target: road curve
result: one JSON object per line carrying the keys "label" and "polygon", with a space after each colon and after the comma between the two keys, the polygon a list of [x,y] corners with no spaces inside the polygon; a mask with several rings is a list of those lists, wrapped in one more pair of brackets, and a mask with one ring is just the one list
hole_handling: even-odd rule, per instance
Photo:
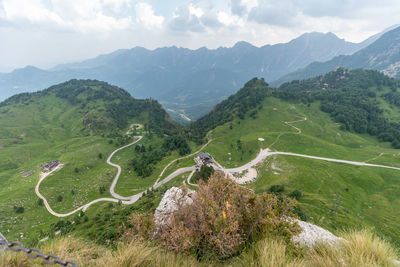
{"label": "road curve", "polygon": [[187,158],[195,155],[205,148],[205,147],[209,145],[209,144],[212,140],[213,139],[209,139],[207,143],[205,144],[198,150],[197,151],[190,154],[173,160],[166,165],[160,174],[158,178],[154,184],[155,185],[157,184],[169,166],[170,166],[175,162],[179,160]]}
{"label": "road curve", "polygon": [[111,158],[118,152],[128,147],[133,145],[138,142],[144,137],[142,136],[136,136],[134,137],[139,138],[133,142],[129,144],[119,148],[113,151],[109,156],[107,160],[107,164],[116,168],[117,168],[117,173],[110,187],[110,192],[113,197],[122,200],[129,200],[132,198],[130,197],[125,197],[118,195],[120,194],[115,193],[115,188],[121,173],[121,167],[118,165],[111,162]]}
{"label": "road curve", "polygon": [[264,160],[268,157],[275,155],[282,155],[293,156],[312,159],[320,160],[339,163],[357,166],[363,166],[383,168],[392,169],[400,171],[400,167],[389,166],[385,165],[373,164],[370,163],[353,161],[337,159],[322,157],[307,155],[295,153],[287,152],[271,151],[267,148],[268,149],[261,149],[259,153],[255,159],[244,165],[236,168],[222,168],[219,170],[232,173],[240,173],[254,166],[258,163]]}
{"label": "road curve", "polygon": [[[53,211],[45,198],[39,191],[40,184],[45,178],[53,172],[63,167],[62,164],[50,172],[42,175],[35,187],[35,192],[38,197],[42,199],[47,210],[53,215],[59,217],[67,217],[81,210],[85,211],[93,204],[105,201],[124,204],[125,205],[129,205],[133,204],[143,196],[144,192],[139,193],[128,197],[121,196],[115,192],[115,188],[121,173],[121,167],[118,165],[111,162],[111,158],[119,151],[132,145],[140,141],[144,137],[140,136],[136,136],[138,139],[131,143],[117,149],[111,153],[107,160],[107,164],[108,164],[118,169],[117,173],[110,187],[110,193],[115,198],[100,198],[92,201],[70,212],[62,214]],[[254,166],[268,157],[275,155],[283,155],[300,157],[326,161],[352,165],[359,166],[365,166],[383,168],[392,169],[400,171],[400,167],[396,167],[369,163],[329,158],[286,152],[272,151],[268,149],[261,149],[258,155],[253,160],[242,166],[235,168],[228,169],[221,166],[216,168],[219,170],[231,173],[240,173]],[[170,165],[180,159],[192,156],[199,152],[211,142],[210,139],[201,149],[191,154],[172,161],[163,169],[156,182],[149,190],[158,188],[180,175],[187,172],[191,172],[190,178],[196,169],[195,166],[180,168],[169,175],[161,181],[159,181],[166,170]],[[303,122],[306,118],[302,120]]]}
{"label": "road curve", "polygon": [[[121,173],[121,167],[118,165],[111,162],[111,158],[119,151],[132,145],[138,142],[142,139],[142,136],[137,136],[139,139],[129,144],[117,149],[111,153],[107,160],[108,164],[118,169],[117,174],[114,179],[110,188],[110,192],[114,198],[102,198],[96,199],[74,210],[67,213],[58,213],[53,210],[48,203],[45,197],[41,194],[39,190],[41,182],[48,176],[52,173],[62,168],[64,166],[61,164],[56,168],[49,172],[42,175],[39,180],[35,187],[35,192],[38,197],[43,200],[45,206],[49,213],[57,217],[66,217],[74,214],[80,211],[80,210],[85,211],[93,204],[106,201],[109,202],[120,203],[125,205],[129,205],[133,204],[141,198],[144,192],[139,193],[128,197],[123,197],[119,195],[114,191],[120,175]],[[196,170],[195,166],[190,167],[186,167],[178,169],[161,181],[152,186],[154,188],[158,188],[180,175],[187,172],[192,172]]]}

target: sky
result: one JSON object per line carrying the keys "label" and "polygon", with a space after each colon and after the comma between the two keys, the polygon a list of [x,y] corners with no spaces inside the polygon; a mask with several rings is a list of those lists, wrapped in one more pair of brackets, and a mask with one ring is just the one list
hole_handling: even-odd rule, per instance
{"label": "sky", "polygon": [[8,72],[16,68],[32,65],[42,68],[50,68],[57,64],[80,61],[120,49],[142,46],[151,49],[172,45],[194,49],[204,46],[209,48],[230,47],[239,41],[246,41],[257,46],[287,42],[306,32],[332,32],[348,41],[359,42],[376,33],[399,22],[400,7],[399,0],[222,0],[64,0],[0,0],[0,72]]}

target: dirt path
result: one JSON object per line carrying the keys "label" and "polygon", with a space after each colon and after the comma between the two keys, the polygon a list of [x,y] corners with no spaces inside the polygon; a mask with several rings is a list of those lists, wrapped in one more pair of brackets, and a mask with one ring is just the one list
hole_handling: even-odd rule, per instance
{"label": "dirt path", "polygon": [[[284,121],[283,123],[288,126],[294,128],[297,132],[298,135],[302,133],[302,131],[301,129],[297,127],[292,125],[292,123],[294,123],[303,122],[307,120],[307,117],[305,117],[300,120],[292,121]],[[279,134],[272,144],[269,145],[269,148],[273,148],[271,147],[276,144],[279,140],[281,136],[288,133],[289,132],[284,132]]]}
{"label": "dirt path", "polygon": [[301,129],[295,126],[291,125],[293,123],[302,122],[307,120],[307,117],[302,118],[304,119],[293,121],[286,121],[283,123],[291,127],[292,127],[296,130],[299,132],[296,134],[300,134],[302,133]]}
{"label": "dirt path", "polygon": [[364,161],[365,163],[371,161],[373,161],[381,157],[387,153],[380,153],[379,155],[371,159]]}

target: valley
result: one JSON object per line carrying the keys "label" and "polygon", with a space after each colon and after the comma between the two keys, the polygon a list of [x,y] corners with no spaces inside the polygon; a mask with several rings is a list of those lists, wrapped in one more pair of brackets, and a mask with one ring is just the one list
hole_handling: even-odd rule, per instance
{"label": "valley", "polygon": [[[31,242],[52,234],[52,226],[60,220],[53,215],[63,217],[70,222],[78,219],[82,211],[94,220],[103,209],[119,210],[123,213],[143,207],[148,200],[145,191],[151,188],[156,190],[156,198],[151,200],[154,206],[159,200],[158,194],[170,186],[186,183],[195,190],[196,186],[189,179],[195,169],[193,158],[199,151],[208,152],[222,167],[222,171],[232,173],[247,173],[250,169],[256,172],[257,180],[246,178],[240,183],[257,193],[267,192],[274,185],[281,185],[287,195],[296,190],[301,191],[302,196],[299,200],[301,211],[307,220],[336,233],[347,229],[364,227],[372,229],[395,245],[399,245],[399,214],[395,208],[400,202],[397,191],[400,187],[400,153],[388,142],[381,142],[374,136],[347,131],[332,119],[328,113],[321,111],[321,100],[308,103],[280,98],[260,80],[252,80],[239,93],[240,97],[234,96],[220,107],[235,109],[221,114],[232,114],[232,119],[212,120],[215,126],[210,128],[201,123],[205,142],[196,143],[197,138],[188,141],[191,152],[181,156],[177,149],[169,151],[160,160],[153,163],[151,173],[142,178],[131,163],[157,153],[173,135],[155,134],[145,129],[130,130],[132,125],[139,123],[147,127],[148,115],[144,114],[131,118],[120,131],[131,136],[122,143],[116,144],[122,138],[95,136],[69,137],[52,142],[45,155],[34,154],[38,144],[48,143],[34,139],[30,160],[25,159],[16,171],[5,168],[1,169],[1,177],[8,177],[7,186],[0,189],[0,209],[9,219],[2,221],[0,231],[13,238]],[[38,170],[34,167],[53,159],[58,159],[65,165],[38,183]],[[11,144],[2,138],[4,147],[0,152],[1,157],[27,150],[31,146],[24,144]],[[257,101],[242,115],[235,115],[242,101]],[[20,172],[32,169],[37,170],[31,175],[22,179]],[[38,204],[35,187],[45,201],[44,206]],[[387,105],[387,112],[394,114],[399,111],[394,107]],[[15,213],[14,207],[24,206],[24,214]],[[186,128],[187,134],[198,133],[194,124],[192,128]],[[384,88],[378,95],[386,94],[390,88]],[[218,107],[210,117],[220,113]],[[80,232],[82,226],[77,225],[75,231]],[[172,129],[167,125],[168,132]]]}

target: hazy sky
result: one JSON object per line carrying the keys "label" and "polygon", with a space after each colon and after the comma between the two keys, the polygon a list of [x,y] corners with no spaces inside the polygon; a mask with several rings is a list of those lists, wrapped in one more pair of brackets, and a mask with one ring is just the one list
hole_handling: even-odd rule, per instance
{"label": "hazy sky", "polygon": [[65,63],[89,58],[118,49],[139,46],[150,48],[175,45],[194,49],[203,46],[214,48],[221,46],[232,46],[236,41],[244,40],[258,46],[288,41],[305,32],[332,32],[349,41],[358,42],[394,24],[399,23],[400,5],[398,0],[222,0],[151,0],[147,1],[133,0],[0,0],[0,71],[9,71],[15,68],[30,65],[47,68],[59,63]]}

